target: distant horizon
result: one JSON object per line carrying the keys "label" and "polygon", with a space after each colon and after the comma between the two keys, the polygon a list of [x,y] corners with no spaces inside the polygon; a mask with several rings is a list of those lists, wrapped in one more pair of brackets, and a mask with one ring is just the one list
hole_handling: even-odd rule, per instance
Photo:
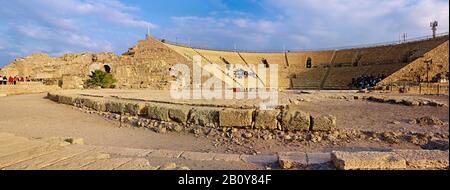
{"label": "distant horizon", "polygon": [[66,53],[109,52],[121,55],[135,45],[138,40],[144,39],[148,28],[152,36],[172,42],[204,48],[222,50],[232,50],[235,45],[239,51],[254,51],[309,50],[355,46],[400,41],[402,33],[407,33],[409,39],[431,35],[430,21],[439,21],[438,33],[448,33],[449,29],[449,2],[442,0],[408,0],[388,1],[368,0],[363,2],[354,0],[265,0],[261,1],[247,0],[240,1],[214,0],[194,0],[190,1],[172,0],[159,1],[117,0],[106,1],[102,0],[19,0],[6,2],[0,9],[0,69],[16,59],[36,53],[46,53],[52,56],[60,56]]}

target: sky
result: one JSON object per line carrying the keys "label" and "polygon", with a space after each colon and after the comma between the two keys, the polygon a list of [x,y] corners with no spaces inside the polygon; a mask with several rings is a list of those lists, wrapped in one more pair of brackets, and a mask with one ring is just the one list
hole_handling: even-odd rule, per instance
{"label": "sky", "polygon": [[217,49],[234,49],[252,51],[268,51],[314,49],[338,47],[394,41],[399,39],[399,34],[408,33],[408,39],[432,34],[428,23],[436,19],[439,23],[438,32],[449,32],[449,0],[443,0],[154,0],[150,1],[144,0],[0,0],[0,63],[0,67],[5,66],[17,58],[40,52],[47,53],[53,56],[60,56],[66,53],[95,52],[113,52],[122,55],[139,40],[144,39],[148,29],[153,36],[170,41],[201,47]]}

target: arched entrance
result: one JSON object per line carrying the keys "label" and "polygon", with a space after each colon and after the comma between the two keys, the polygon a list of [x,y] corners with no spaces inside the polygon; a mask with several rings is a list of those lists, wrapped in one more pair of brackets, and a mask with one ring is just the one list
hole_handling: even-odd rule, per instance
{"label": "arched entrance", "polygon": [[308,56],[306,63],[306,68],[312,68],[312,59],[309,57]]}
{"label": "arched entrance", "polygon": [[106,71],[104,72],[111,73],[111,67],[108,65],[104,65],[104,69]]}

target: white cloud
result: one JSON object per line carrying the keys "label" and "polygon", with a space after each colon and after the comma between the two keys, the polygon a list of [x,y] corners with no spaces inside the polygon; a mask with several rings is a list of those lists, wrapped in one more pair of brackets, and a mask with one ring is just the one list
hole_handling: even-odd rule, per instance
{"label": "white cloud", "polygon": [[178,17],[174,18],[175,26],[165,33],[172,37],[178,36],[184,39],[191,38],[202,43],[193,43],[193,45],[233,49],[233,43],[242,48],[253,50],[281,50],[284,45],[291,49],[302,49],[336,47],[383,42],[398,40],[399,33],[407,32],[411,38],[432,34],[428,23],[433,20],[437,20],[441,23],[439,28],[441,32],[448,31],[449,3],[444,0],[323,0],[265,0],[257,3],[271,14],[261,18],[255,17],[248,13],[234,13],[233,10],[225,9],[221,14],[216,12],[205,17],[189,16]]}
{"label": "white cloud", "polygon": [[[63,52],[83,52],[87,51],[104,52],[112,52],[121,53],[122,43],[131,37],[114,38],[115,36],[135,30],[142,30],[147,27],[156,28],[157,26],[136,16],[140,10],[136,7],[127,5],[117,0],[20,0],[5,3],[0,9],[0,21],[2,24],[0,27],[0,37],[3,48],[0,57],[10,57],[9,60],[18,57],[22,57],[37,52],[43,52],[48,53],[54,56],[58,56]],[[120,28],[120,30],[114,30],[114,28]]]}
{"label": "white cloud", "polygon": [[96,16],[100,19],[107,20],[110,22],[122,25],[126,27],[131,27],[146,28],[149,26],[153,29],[157,27],[156,25],[150,22],[140,19],[136,18],[133,14],[140,10],[136,7],[126,5],[121,2],[117,0],[92,0],[88,1],[72,0],[67,0],[63,1],[59,0],[44,0],[43,3],[62,13],[67,14],[86,16]]}

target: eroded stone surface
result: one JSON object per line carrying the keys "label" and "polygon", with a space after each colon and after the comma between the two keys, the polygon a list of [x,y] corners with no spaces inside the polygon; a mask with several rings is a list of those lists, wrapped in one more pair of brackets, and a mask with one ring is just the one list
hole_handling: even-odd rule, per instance
{"label": "eroded stone surface", "polygon": [[333,151],[331,157],[334,164],[338,169],[347,170],[385,170],[402,169],[406,169],[406,160],[396,154],[392,152],[370,152],[366,151],[360,152],[349,152]]}
{"label": "eroded stone surface", "polygon": [[321,116],[313,117],[312,124],[312,130],[315,131],[330,131],[336,128],[336,117],[331,115],[323,115],[325,116]]}
{"label": "eroded stone surface", "polygon": [[311,122],[310,118],[310,114],[305,112],[292,110],[288,110],[283,113],[282,123],[283,125],[283,129],[284,129],[295,131],[306,131],[310,130],[310,126]]}
{"label": "eroded stone surface", "polygon": [[307,154],[302,152],[284,152],[278,154],[279,158],[279,163],[281,168],[283,169],[302,168],[306,167],[308,165],[307,160]]}
{"label": "eroded stone surface", "polygon": [[277,129],[278,127],[278,117],[280,113],[280,110],[258,110],[255,117],[255,128],[258,129]]}
{"label": "eroded stone surface", "polygon": [[192,110],[188,120],[188,123],[193,124],[197,124],[203,126],[212,125],[210,124],[218,125],[219,123],[219,111],[221,110],[214,108],[207,108],[197,107]]}
{"label": "eroded stone surface", "polygon": [[406,160],[407,167],[410,169],[444,169],[449,167],[449,151],[431,150],[395,150],[394,152],[399,155]]}
{"label": "eroded stone surface", "polygon": [[219,114],[220,126],[225,127],[242,127],[246,128],[247,127],[251,127],[252,123],[253,114],[254,110],[247,110],[229,109],[225,109],[219,112]]}

